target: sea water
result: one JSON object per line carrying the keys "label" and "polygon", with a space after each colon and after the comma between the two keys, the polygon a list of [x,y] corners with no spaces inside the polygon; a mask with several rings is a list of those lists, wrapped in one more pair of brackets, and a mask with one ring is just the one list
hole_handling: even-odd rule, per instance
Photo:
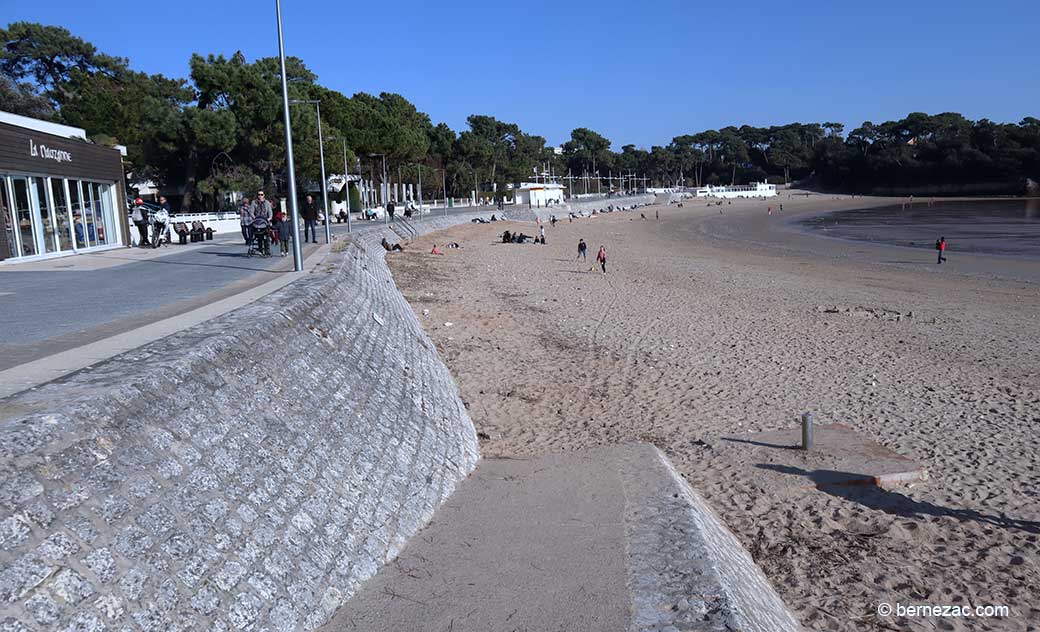
{"label": "sea water", "polygon": [[934,249],[936,239],[945,237],[951,252],[966,252],[1017,256],[1040,259],[1040,198],[1029,199],[972,201],[916,201],[908,204],[832,212],[801,221],[803,226],[831,237],[921,248]]}

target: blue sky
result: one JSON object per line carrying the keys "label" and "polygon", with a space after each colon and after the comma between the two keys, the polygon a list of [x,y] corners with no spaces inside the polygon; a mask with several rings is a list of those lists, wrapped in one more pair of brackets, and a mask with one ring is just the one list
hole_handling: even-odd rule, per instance
{"label": "blue sky", "polygon": [[[1015,122],[1028,115],[1040,117],[1040,1],[913,0],[762,2],[700,2],[692,0],[519,2],[492,0],[474,2],[284,0],[283,11],[287,52],[302,57],[324,85],[345,92],[399,92],[434,119],[461,131],[469,113],[489,114],[560,144],[576,126],[592,127],[620,146],[666,144],[676,135],[734,124],[770,125],[796,121],[838,121],[850,126],[899,118],[912,111],[958,111],[970,117]],[[0,0],[0,22],[27,20],[64,26],[109,53],[128,57],[136,70],[185,77],[191,52],[231,54],[240,49],[250,59],[277,54],[273,0],[145,1]]]}

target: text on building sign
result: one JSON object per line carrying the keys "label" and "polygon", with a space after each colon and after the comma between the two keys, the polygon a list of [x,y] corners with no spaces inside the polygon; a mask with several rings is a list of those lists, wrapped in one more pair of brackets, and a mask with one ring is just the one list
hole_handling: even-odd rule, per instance
{"label": "text on building sign", "polygon": [[70,152],[64,150],[54,149],[42,144],[38,145],[30,138],[30,156],[48,160],[53,160],[59,163],[72,161],[72,156]]}

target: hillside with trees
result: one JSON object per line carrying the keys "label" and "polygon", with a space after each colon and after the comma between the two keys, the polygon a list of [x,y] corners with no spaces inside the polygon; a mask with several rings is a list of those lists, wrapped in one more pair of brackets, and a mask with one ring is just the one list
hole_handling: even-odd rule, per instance
{"label": "hillside with trees", "polygon": [[[441,171],[452,195],[467,195],[476,183],[486,189],[529,178],[537,167],[547,165],[558,175],[636,173],[658,186],[724,184],[766,180],[776,183],[803,181],[821,189],[877,194],[1022,194],[1027,179],[1040,180],[1040,120],[1030,117],[1018,123],[975,122],[955,113],[912,113],[901,121],[866,122],[846,134],[842,123],[793,123],[772,127],[732,126],[677,136],[668,144],[647,149],[628,144],[614,152],[611,141],[594,130],[576,127],[558,155],[543,137],[522,131],[517,124],[474,113],[461,133],[432,120],[401,95],[391,93],[346,95],[326,88],[300,58],[287,58],[290,99],[320,99],[327,164],[331,173],[343,172],[343,141],[348,148],[347,167],[354,173],[359,156],[366,176],[378,173],[385,155],[389,172],[415,182],[417,169],[424,168],[424,197],[441,194]],[[20,22],[0,30],[0,110],[82,127],[95,142],[126,145],[132,180],[184,188],[184,207],[212,207],[221,192],[267,187],[285,193],[286,173],[278,59],[265,58],[249,61],[239,52],[230,57],[193,54],[186,79],[134,71],[127,59],[110,56],[63,28]],[[297,171],[300,178],[318,181],[317,117],[313,107],[295,106],[291,112]]]}

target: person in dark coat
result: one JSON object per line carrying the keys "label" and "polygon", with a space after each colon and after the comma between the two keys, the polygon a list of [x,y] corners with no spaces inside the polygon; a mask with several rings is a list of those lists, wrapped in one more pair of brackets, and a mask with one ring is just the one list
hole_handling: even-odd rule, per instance
{"label": "person in dark coat", "polygon": [[290,241],[293,237],[293,233],[291,220],[285,215],[279,213],[275,225],[276,231],[280,245],[280,256],[284,257],[288,255],[289,251],[289,245]]}
{"label": "person in dark coat", "polygon": [[395,212],[395,204],[390,200],[387,204],[386,209],[387,214],[390,221],[393,221]]}
{"label": "person in dark coat", "polygon": [[316,236],[316,229],[318,217],[318,210],[311,195],[307,195],[301,213],[304,222],[303,243],[307,243],[307,239],[308,229],[310,232],[312,243],[318,243]]}

